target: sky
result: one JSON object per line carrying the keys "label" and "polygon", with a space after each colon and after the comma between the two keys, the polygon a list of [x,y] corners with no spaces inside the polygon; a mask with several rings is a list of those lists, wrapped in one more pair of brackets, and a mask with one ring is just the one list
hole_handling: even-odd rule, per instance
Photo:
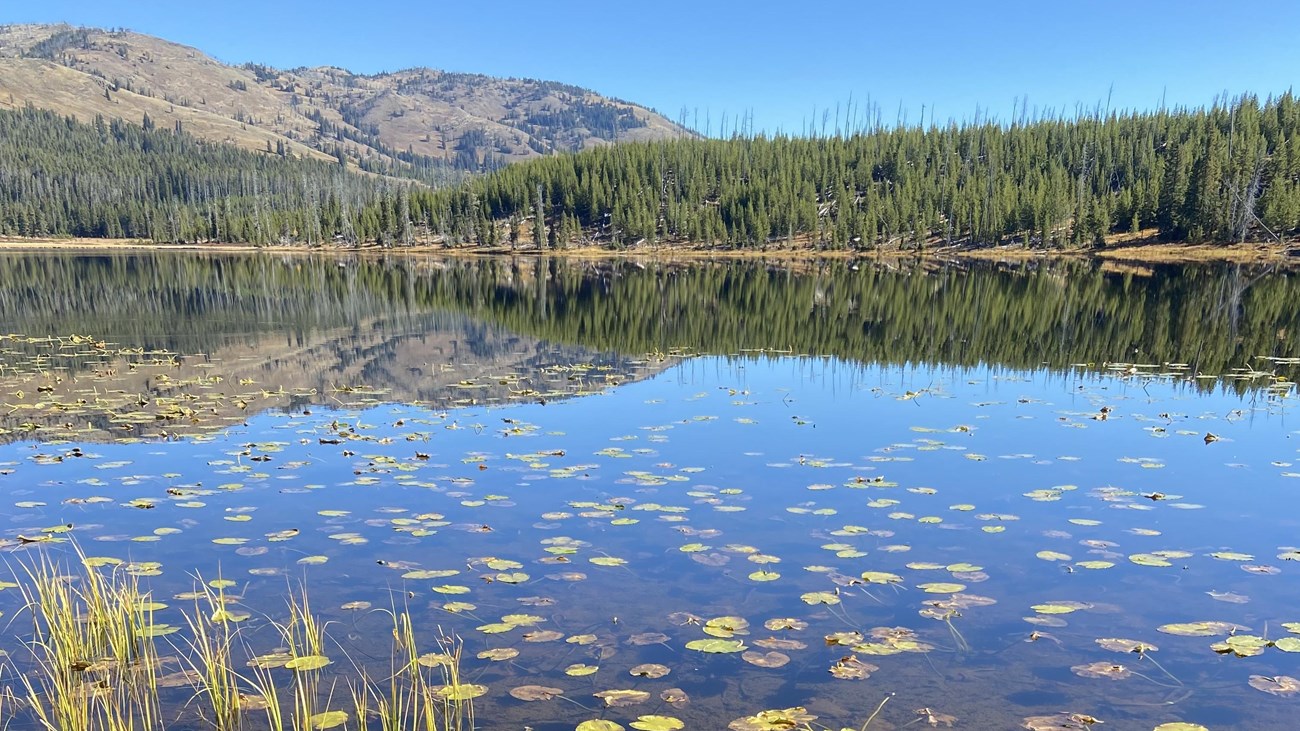
{"label": "sky", "polygon": [[58,22],[134,30],[193,46],[227,63],[257,62],[283,68],[334,64],[362,74],[416,67],[562,81],[649,107],[715,135],[743,124],[753,132],[834,131],[837,107],[841,128],[857,127],[874,115],[882,124],[1012,119],[1023,111],[1032,117],[1109,107],[1116,110],[1207,105],[1220,95],[1277,95],[1294,87],[1300,67],[1300,0],[856,0],[791,1],[761,0],[532,0],[317,1],[0,0],[0,23]]}

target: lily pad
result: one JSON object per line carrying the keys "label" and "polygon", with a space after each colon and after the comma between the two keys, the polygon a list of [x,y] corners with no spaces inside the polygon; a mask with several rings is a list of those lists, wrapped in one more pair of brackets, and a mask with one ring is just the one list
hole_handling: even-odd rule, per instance
{"label": "lily pad", "polygon": [[1276,695],[1288,697],[1300,693],[1300,680],[1289,676],[1274,676],[1250,675],[1249,684],[1253,687],[1264,692]]}
{"label": "lily pad", "polygon": [[670,673],[670,668],[664,665],[655,663],[647,663],[635,666],[629,670],[629,674],[639,677],[643,677],[653,679],[662,677]]}
{"label": "lily pad", "polygon": [[487,686],[476,684],[462,684],[452,685],[448,684],[439,688],[436,693],[440,698],[451,701],[464,701],[473,699],[486,694],[488,690]]}
{"label": "lily pad", "polygon": [[336,727],[345,724],[349,719],[349,713],[339,710],[335,710],[315,714],[309,717],[309,722],[312,728],[317,729],[327,729]]}
{"label": "lily pad", "polygon": [[563,689],[537,685],[526,685],[513,688],[508,692],[514,698],[525,701],[545,701],[563,695]]}
{"label": "lily pad", "polygon": [[624,707],[642,703],[650,699],[650,693],[645,691],[625,689],[609,690],[593,693],[594,696],[603,700],[606,707]]}
{"label": "lily pad", "polygon": [[329,658],[321,655],[312,655],[296,657],[283,664],[286,668],[297,671],[308,671],[320,669],[328,665],[332,662]]}
{"label": "lily pad", "polygon": [[732,731],[790,731],[794,729],[809,727],[811,721],[818,719],[816,715],[811,714],[803,707],[790,707],[792,708],[766,710],[754,715],[734,720],[727,727]]}
{"label": "lily pad", "polygon": [[707,653],[717,653],[719,654],[741,652],[745,650],[746,646],[740,640],[708,639],[701,639],[691,641],[686,644],[686,648],[689,649]]}
{"label": "lily pad", "polygon": [[644,715],[639,717],[636,721],[630,723],[630,726],[641,731],[675,731],[685,728],[685,724],[680,720],[673,717],[657,715]]}
{"label": "lily pad", "polygon": [[575,727],[575,731],[625,731],[625,727],[615,722],[603,719],[592,719],[581,722]]}

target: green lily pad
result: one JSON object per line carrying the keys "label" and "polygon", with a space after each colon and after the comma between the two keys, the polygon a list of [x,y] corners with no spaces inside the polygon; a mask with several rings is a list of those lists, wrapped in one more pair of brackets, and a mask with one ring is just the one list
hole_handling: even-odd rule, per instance
{"label": "green lily pad", "polygon": [[285,663],[284,667],[297,671],[307,671],[320,669],[328,665],[332,662],[329,658],[321,655],[308,655],[294,658]]}
{"label": "green lily pad", "polygon": [[685,648],[707,653],[733,653],[745,651],[746,647],[743,642],[736,640],[712,639],[698,639],[687,643]]}
{"label": "green lily pad", "polygon": [[917,587],[928,593],[937,594],[951,594],[960,592],[966,589],[966,585],[958,583],[944,582],[931,582],[917,585]]}
{"label": "green lily pad", "polygon": [[642,731],[675,731],[685,728],[685,724],[680,720],[674,717],[655,715],[643,715],[629,725],[633,728]]}
{"label": "green lily pad", "polygon": [[581,722],[575,727],[575,731],[625,731],[625,727],[615,722],[603,719],[592,719]]}
{"label": "green lily pad", "polygon": [[445,685],[438,689],[437,694],[440,698],[452,701],[464,701],[479,697],[486,694],[488,690],[487,686],[475,684],[461,684],[457,685]]}

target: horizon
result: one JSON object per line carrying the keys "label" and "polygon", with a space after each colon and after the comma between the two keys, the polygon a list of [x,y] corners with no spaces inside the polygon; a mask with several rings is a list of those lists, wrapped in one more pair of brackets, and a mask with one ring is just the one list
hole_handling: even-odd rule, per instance
{"label": "horizon", "polygon": [[[170,7],[163,13],[134,3],[51,0],[40,7],[12,8],[0,22],[123,28],[192,47],[227,64],[261,63],[284,69],[330,65],[366,76],[422,66],[449,72],[557,81],[653,109],[665,117],[720,138],[732,131],[794,136],[833,131],[838,109],[842,132],[855,132],[853,108],[867,110],[885,127],[1071,117],[1100,108],[1124,113],[1210,106],[1218,99],[1277,97],[1294,89],[1293,69],[1300,68],[1300,48],[1262,42],[1262,29],[1300,26],[1300,5],[1272,0],[1225,12],[1222,4],[1203,0],[1138,7],[1118,0],[1100,0],[1087,9],[1046,7],[1027,0],[1004,0],[994,9],[941,0],[919,7],[829,7],[819,15],[840,21],[828,24],[778,4],[695,4],[674,0],[655,8],[605,7],[588,0],[577,0],[557,9],[509,0],[487,15],[463,6],[411,7],[397,0],[373,0],[360,17],[343,2],[261,4],[238,0],[215,7]],[[926,31],[914,42],[910,30]]]}

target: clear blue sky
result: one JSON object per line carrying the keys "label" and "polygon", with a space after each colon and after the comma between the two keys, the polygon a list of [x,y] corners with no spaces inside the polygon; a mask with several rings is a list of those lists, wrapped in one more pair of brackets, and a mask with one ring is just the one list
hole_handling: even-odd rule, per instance
{"label": "clear blue sky", "polygon": [[716,135],[722,116],[752,115],[754,130],[798,132],[811,122],[820,127],[823,110],[846,109],[850,96],[859,108],[869,98],[880,108],[885,124],[893,124],[902,109],[915,124],[924,105],[927,120],[971,119],[979,108],[1006,121],[1018,100],[1028,99],[1029,112],[1110,103],[1116,108],[1155,108],[1164,97],[1169,105],[1206,105],[1219,93],[1279,94],[1295,85],[1300,68],[1300,0],[883,0],[780,2],[773,0],[559,0],[291,1],[9,0],[0,12],[0,22],[56,22],[131,29],[191,45],[229,63],[259,62],[281,67],[335,64],[363,74],[415,66],[563,81],[653,107],[675,120],[685,108],[689,122],[709,117]]}

